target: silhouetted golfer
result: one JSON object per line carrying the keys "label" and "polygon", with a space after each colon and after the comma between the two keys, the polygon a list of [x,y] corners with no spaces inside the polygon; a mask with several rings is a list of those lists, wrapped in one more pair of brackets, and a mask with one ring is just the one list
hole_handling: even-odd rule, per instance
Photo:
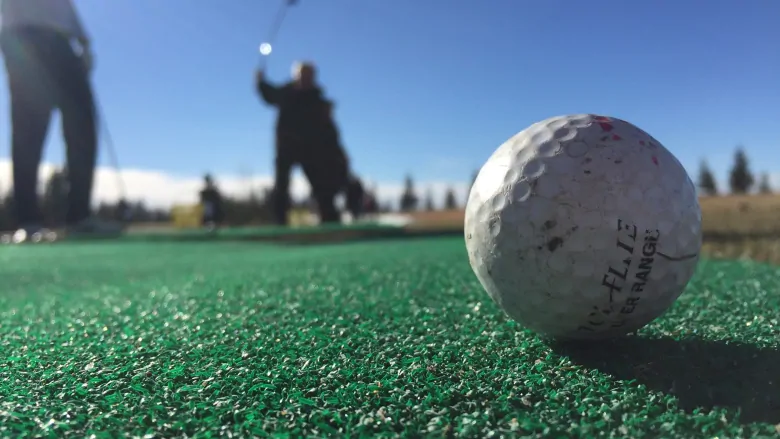
{"label": "silhouetted golfer", "polygon": [[277,223],[285,226],[288,222],[288,211],[290,206],[289,183],[290,174],[293,166],[300,165],[309,182],[320,213],[320,219],[322,223],[340,222],[340,215],[335,206],[334,197],[345,188],[348,180],[349,170],[348,158],[340,143],[337,129],[331,115],[333,104],[324,97],[321,89],[315,82],[316,70],[311,63],[297,63],[293,68],[293,80],[282,86],[274,86],[266,81],[261,70],[257,75],[257,89],[263,100],[267,103],[278,108],[278,117],[276,125],[274,204],[274,212]]}

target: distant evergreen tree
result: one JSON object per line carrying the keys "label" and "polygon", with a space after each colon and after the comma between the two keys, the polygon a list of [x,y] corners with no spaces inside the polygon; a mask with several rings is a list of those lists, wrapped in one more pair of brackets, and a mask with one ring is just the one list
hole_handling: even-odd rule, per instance
{"label": "distant evergreen tree", "polygon": [[762,194],[769,194],[773,192],[771,185],[770,180],[768,173],[763,173],[760,178],[759,183],[758,191]]}
{"label": "distant evergreen tree", "polygon": [[709,167],[707,163],[703,160],[700,166],[698,181],[698,185],[700,189],[703,193],[707,195],[714,196],[718,194],[718,190],[716,181],[712,172]]}
{"label": "distant evergreen tree", "polygon": [[408,212],[416,210],[419,202],[419,198],[415,192],[414,183],[412,177],[408,174],[405,180],[405,186],[404,191],[401,197],[400,204],[400,210],[403,212]]}
{"label": "distant evergreen tree", "polygon": [[444,202],[445,209],[449,210],[453,210],[458,208],[458,205],[455,193],[453,189],[452,188],[448,188],[445,197],[445,204]]}
{"label": "distant evergreen tree", "polygon": [[755,183],[754,177],[750,170],[747,157],[743,147],[739,146],[735,152],[734,163],[730,173],[729,181],[731,192],[734,194],[744,194],[748,193]]}

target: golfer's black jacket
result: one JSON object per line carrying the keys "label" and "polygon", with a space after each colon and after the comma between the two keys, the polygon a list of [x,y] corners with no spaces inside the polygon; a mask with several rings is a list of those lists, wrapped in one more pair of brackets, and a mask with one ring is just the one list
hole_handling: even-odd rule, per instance
{"label": "golfer's black jacket", "polygon": [[277,136],[290,136],[309,139],[321,139],[329,132],[332,121],[329,113],[329,109],[332,103],[325,98],[321,89],[317,87],[306,89],[300,89],[290,83],[277,87],[265,81],[259,81],[257,85],[259,94],[267,104],[277,107],[279,111],[276,126]]}
{"label": "golfer's black jacket", "polygon": [[341,144],[338,129],[332,115],[333,102],[325,98],[321,88],[299,89],[291,82],[278,87],[262,80],[257,83],[258,93],[267,104],[277,107],[279,112],[276,124],[276,145],[277,153],[296,157],[300,160],[313,160],[324,166],[349,161]]}

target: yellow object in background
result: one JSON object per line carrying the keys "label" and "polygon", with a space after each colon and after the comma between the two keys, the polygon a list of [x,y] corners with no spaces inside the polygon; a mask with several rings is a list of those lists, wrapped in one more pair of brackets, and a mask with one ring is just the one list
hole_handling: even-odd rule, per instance
{"label": "yellow object in background", "polygon": [[184,229],[191,228],[198,228],[202,227],[202,219],[204,207],[202,204],[195,204],[191,205],[174,205],[171,211],[171,219],[174,228]]}
{"label": "yellow object in background", "polygon": [[291,227],[300,227],[311,226],[316,225],[316,219],[308,209],[304,208],[294,208],[289,210],[288,215],[289,219],[289,223]]}

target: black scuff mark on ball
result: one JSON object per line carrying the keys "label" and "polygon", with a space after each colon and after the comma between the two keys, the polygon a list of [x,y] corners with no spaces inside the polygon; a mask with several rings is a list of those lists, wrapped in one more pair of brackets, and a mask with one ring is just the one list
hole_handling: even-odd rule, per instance
{"label": "black scuff mark on ball", "polygon": [[589,174],[587,175],[591,174],[591,171],[590,170],[584,170],[584,174]]}
{"label": "black scuff mark on ball", "polygon": [[674,262],[678,262],[692,259],[697,257],[698,253],[691,254],[680,256],[675,257],[673,256],[667,255],[661,252],[657,252],[658,255],[663,258],[670,261]]}
{"label": "black scuff mark on ball", "polygon": [[556,226],[557,224],[558,223],[554,220],[548,220],[544,222],[543,226],[544,230],[550,230]]}
{"label": "black scuff mark on ball", "polygon": [[620,159],[618,159],[613,162],[616,164],[621,164],[624,162]]}
{"label": "black scuff mark on ball", "polygon": [[498,225],[500,228],[500,223],[499,225],[500,220],[496,217],[492,217],[494,218],[490,218],[488,222],[488,229],[492,232]]}
{"label": "black scuff mark on ball", "polygon": [[554,252],[555,251],[562,245],[564,241],[561,237],[554,237],[547,242],[547,248],[550,252]]}

